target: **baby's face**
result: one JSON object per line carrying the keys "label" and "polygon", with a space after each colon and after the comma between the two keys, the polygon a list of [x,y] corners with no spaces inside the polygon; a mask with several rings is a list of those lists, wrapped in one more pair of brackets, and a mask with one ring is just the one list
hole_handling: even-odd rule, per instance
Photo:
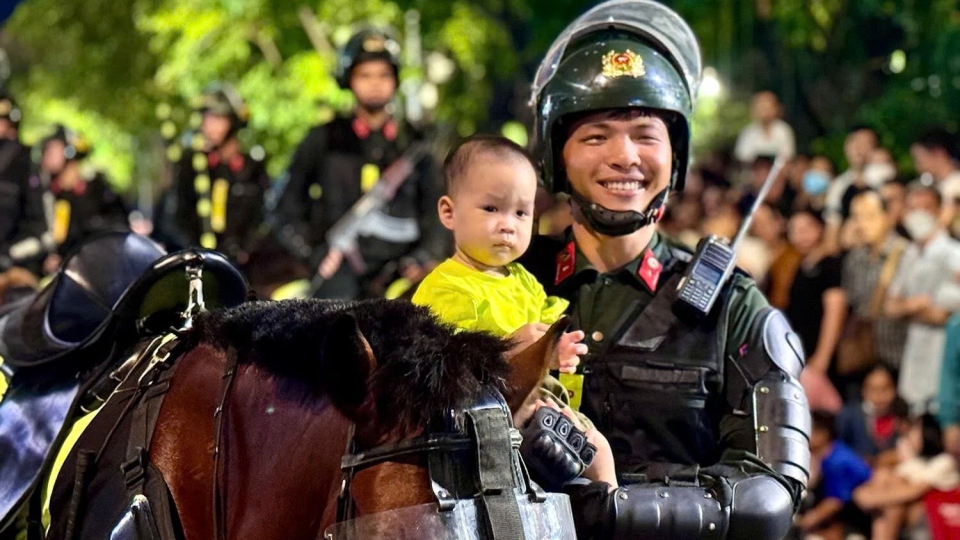
{"label": "baby's face", "polygon": [[478,156],[477,161],[471,165],[462,178],[453,195],[453,233],[458,248],[475,262],[488,267],[500,267],[519,258],[529,246],[532,232],[534,203],[537,185],[536,174],[530,164],[519,158],[509,157],[505,159],[488,156]]}

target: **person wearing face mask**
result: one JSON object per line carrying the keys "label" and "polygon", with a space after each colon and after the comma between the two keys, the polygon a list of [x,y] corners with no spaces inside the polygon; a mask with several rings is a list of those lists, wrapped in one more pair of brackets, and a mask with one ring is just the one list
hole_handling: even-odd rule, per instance
{"label": "person wearing face mask", "polygon": [[801,174],[800,181],[801,189],[794,202],[790,213],[803,208],[809,208],[819,211],[823,210],[828,190],[833,179],[834,167],[831,161],[824,156],[817,155],[811,158]]}
{"label": "person wearing face mask", "polygon": [[873,189],[876,189],[886,183],[895,179],[898,173],[895,162],[892,155],[888,149],[882,147],[878,147],[872,151],[863,171],[863,178],[865,183]]}
{"label": "person wearing face mask", "polygon": [[907,337],[900,369],[899,392],[914,410],[922,410],[936,397],[945,341],[944,325],[952,313],[960,310],[960,287],[955,280],[960,267],[960,244],[949,236],[939,222],[942,203],[940,195],[936,189],[918,185],[911,189],[907,197],[907,213],[904,218],[904,225],[913,240],[905,250],[899,268],[888,293],[884,309],[886,316],[904,320],[907,324]]}

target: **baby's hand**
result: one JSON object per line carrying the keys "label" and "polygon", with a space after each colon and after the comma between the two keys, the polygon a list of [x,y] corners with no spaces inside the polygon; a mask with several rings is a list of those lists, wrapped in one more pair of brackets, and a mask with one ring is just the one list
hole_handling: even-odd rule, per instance
{"label": "baby's hand", "polygon": [[587,354],[588,350],[587,346],[581,342],[585,337],[585,333],[580,330],[567,332],[562,335],[557,346],[556,352],[556,356],[551,364],[551,368],[558,369],[562,372],[571,374],[576,372],[576,368],[580,362],[579,356]]}

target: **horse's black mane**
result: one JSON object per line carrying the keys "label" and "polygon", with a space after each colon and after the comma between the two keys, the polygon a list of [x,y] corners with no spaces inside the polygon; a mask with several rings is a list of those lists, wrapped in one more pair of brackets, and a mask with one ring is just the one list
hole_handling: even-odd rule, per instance
{"label": "horse's black mane", "polygon": [[[353,302],[298,300],[278,302],[251,302],[232,309],[205,313],[195,320],[195,339],[226,349],[232,347],[241,352],[240,361],[252,362],[266,369],[301,391],[315,396],[327,393],[321,373],[321,352],[327,336],[325,329],[344,313],[352,314],[376,357],[377,367],[371,379],[371,394],[376,397],[377,422],[385,426],[393,426],[405,432],[424,427],[434,418],[440,417],[451,409],[460,410],[477,399],[484,385],[489,384],[503,392],[508,366],[503,356],[509,344],[488,334],[476,332],[455,332],[454,327],[439,322],[427,309],[402,301],[373,300]],[[352,361],[356,359],[328,359],[324,361]]]}

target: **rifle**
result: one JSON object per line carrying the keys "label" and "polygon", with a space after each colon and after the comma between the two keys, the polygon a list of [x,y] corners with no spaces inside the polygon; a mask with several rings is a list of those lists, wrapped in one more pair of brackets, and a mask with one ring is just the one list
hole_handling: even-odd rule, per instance
{"label": "rifle", "polygon": [[[344,259],[356,273],[364,273],[366,266],[356,244],[363,222],[370,214],[385,207],[394,197],[401,186],[414,171],[416,166],[429,154],[431,146],[427,141],[416,141],[396,160],[383,171],[377,184],[361,197],[327,232],[325,236],[326,243],[329,249],[339,249],[344,255]],[[306,297],[313,297],[326,280],[315,271]]]}

